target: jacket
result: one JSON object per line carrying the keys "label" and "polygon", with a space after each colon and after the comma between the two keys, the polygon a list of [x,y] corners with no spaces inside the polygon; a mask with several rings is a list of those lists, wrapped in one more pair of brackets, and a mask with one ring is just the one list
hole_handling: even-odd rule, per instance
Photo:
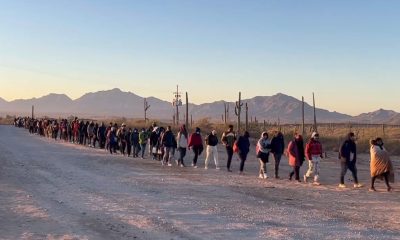
{"label": "jacket", "polygon": [[177,137],[177,141],[178,147],[183,148],[187,148],[188,146],[188,140],[185,135],[180,132],[179,132]]}
{"label": "jacket", "polygon": [[287,152],[288,152],[288,156],[289,164],[291,167],[299,167],[303,164],[304,160],[304,149],[299,148],[298,143],[294,140],[293,140],[289,142]]}
{"label": "jacket", "polygon": [[312,156],[315,155],[321,156],[322,158],[322,152],[323,154],[322,148],[322,144],[318,141],[313,140],[315,139],[311,139],[306,145],[306,151],[305,149],[306,156],[308,160],[312,160]]}
{"label": "jacket", "polygon": [[[349,139],[348,139],[341,145],[339,153],[339,160],[340,158],[342,162],[348,162],[346,163],[352,162],[356,162],[357,155],[357,151],[355,142]],[[351,155],[353,152],[353,157],[351,160]]]}
{"label": "jacket", "polygon": [[239,151],[238,150],[239,155],[247,155],[249,153],[250,149],[250,142],[248,137],[240,136],[237,141],[237,144]]}
{"label": "jacket", "polygon": [[272,138],[271,143],[271,152],[275,154],[281,154],[281,156],[284,152],[285,145],[284,140],[283,134],[282,133],[278,133],[277,135]]}
{"label": "jacket", "polygon": [[229,147],[233,147],[234,143],[236,140],[236,136],[234,132],[224,132],[221,138],[221,142],[225,145]]}
{"label": "jacket", "polygon": [[212,146],[217,146],[218,142],[218,139],[216,135],[210,134],[206,137],[206,141],[205,139],[207,145]]}
{"label": "jacket", "polygon": [[188,147],[191,148],[189,147],[199,146],[203,146],[201,135],[197,133],[192,133],[194,134],[191,134],[189,139],[189,143]]}

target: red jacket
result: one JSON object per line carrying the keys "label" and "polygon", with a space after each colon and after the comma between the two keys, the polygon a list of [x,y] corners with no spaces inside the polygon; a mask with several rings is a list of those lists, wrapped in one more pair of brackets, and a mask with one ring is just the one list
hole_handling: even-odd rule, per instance
{"label": "red jacket", "polygon": [[202,139],[200,134],[194,133],[192,134],[191,134],[189,138],[189,142],[188,146],[190,149],[190,147],[203,145]]}
{"label": "red jacket", "polygon": [[305,149],[307,159],[310,160],[312,160],[312,155],[317,155],[322,157],[322,147],[321,143],[312,139],[306,144],[306,151]]}

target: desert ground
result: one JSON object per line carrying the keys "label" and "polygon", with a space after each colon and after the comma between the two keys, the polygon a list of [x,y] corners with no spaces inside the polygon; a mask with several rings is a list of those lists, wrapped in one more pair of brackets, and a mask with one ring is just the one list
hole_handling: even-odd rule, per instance
{"label": "desert ground", "polygon": [[[159,162],[149,159],[137,159],[109,154],[105,151],[52,140],[29,134],[26,130],[0,125],[0,239],[175,239],[369,239],[400,239],[400,184],[394,183],[394,192],[387,192],[383,182],[377,180],[376,187],[379,192],[369,192],[369,155],[361,155],[358,162],[359,178],[365,186],[360,189],[352,188],[350,171],[346,177],[347,189],[337,189],[340,168],[336,153],[329,153],[322,163],[321,176],[321,186],[292,182],[287,179],[289,169],[286,158],[282,159],[280,179],[258,179],[258,164],[254,152],[250,154],[245,167],[245,175],[239,177],[237,155],[233,161],[233,174],[222,168],[216,171],[212,161],[208,170],[204,169],[204,154],[199,159],[199,168],[162,167]],[[225,167],[226,155],[220,145],[220,164]],[[400,164],[399,157],[393,157],[398,181]],[[267,170],[271,177],[273,168],[271,159]],[[190,165],[191,153],[185,159],[186,165]],[[301,173],[305,172],[307,166],[303,165]]]}

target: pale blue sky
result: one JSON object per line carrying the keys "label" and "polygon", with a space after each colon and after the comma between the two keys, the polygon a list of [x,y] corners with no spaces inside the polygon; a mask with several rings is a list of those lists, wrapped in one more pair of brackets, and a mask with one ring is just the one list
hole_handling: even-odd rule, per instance
{"label": "pale blue sky", "polygon": [[382,108],[400,111],[398,103],[400,46],[400,1],[337,0],[333,1],[315,0],[274,0],[241,0],[196,0],[123,1],[83,0],[38,0],[34,1],[0,0],[0,97],[9,100],[42,96],[50,92],[65,93],[74,99],[87,92],[110,89],[116,87],[144,96],[154,96],[170,101],[176,84],[189,93],[195,103],[209,102],[219,100],[235,100],[240,89],[245,99],[258,95],[271,95],[280,92],[299,98],[303,95],[310,101],[312,92],[316,92],[317,106],[350,114],[356,114]]}

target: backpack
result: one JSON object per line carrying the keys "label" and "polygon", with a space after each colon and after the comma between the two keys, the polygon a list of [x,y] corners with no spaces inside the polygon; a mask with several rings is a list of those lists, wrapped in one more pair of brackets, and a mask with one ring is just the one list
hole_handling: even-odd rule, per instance
{"label": "backpack", "polygon": [[239,152],[239,148],[238,144],[239,140],[238,140],[234,142],[233,148],[233,152],[238,153]]}

